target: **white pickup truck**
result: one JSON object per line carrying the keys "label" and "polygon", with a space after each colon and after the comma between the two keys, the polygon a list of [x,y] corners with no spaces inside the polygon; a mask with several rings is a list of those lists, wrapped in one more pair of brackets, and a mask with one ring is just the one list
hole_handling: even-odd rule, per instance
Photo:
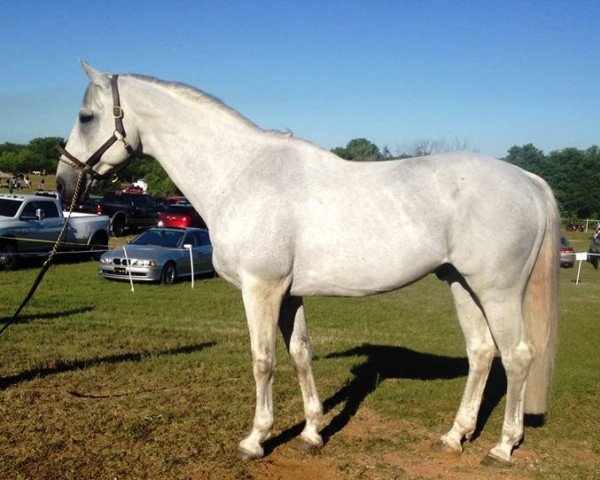
{"label": "white pickup truck", "polygon": [[[60,201],[52,196],[42,195],[0,194],[0,269],[13,269],[22,257],[31,256],[47,256],[51,250],[64,224],[66,214],[62,210]],[[108,216],[80,213],[73,213],[70,218],[68,228],[61,245],[61,251],[90,251],[92,258],[97,256],[107,249],[109,234],[109,220]]]}

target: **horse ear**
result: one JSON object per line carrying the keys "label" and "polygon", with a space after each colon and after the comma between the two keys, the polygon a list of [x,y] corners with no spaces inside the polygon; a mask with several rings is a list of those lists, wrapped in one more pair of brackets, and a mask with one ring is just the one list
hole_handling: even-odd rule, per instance
{"label": "horse ear", "polygon": [[104,88],[108,88],[110,83],[109,76],[95,69],[85,61],[81,60],[80,64],[82,68],[92,83],[96,85]]}

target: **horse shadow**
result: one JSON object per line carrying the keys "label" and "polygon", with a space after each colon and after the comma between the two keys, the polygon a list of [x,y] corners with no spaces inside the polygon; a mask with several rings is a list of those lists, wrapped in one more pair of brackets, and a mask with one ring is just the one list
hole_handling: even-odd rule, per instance
{"label": "horse shadow", "polygon": [[126,362],[140,362],[149,356],[162,356],[193,353],[198,352],[216,345],[216,340],[203,343],[195,344],[159,351],[151,351],[145,350],[101,357],[83,360],[63,361],[52,367],[45,367],[32,369],[10,376],[4,377],[0,377],[0,390],[28,381],[35,379],[72,371],[87,369],[102,364],[114,364]]}
{"label": "horse shadow", "polygon": [[[388,379],[427,380],[453,379],[466,376],[468,372],[468,359],[464,357],[450,357],[421,352],[402,347],[365,344],[351,349],[326,355],[323,359],[330,359],[359,356],[367,357],[364,361],[352,367],[353,378],[331,396],[322,402],[325,415],[343,402],[343,407],[321,431],[324,444],[347,425],[367,396],[378,388],[379,384]],[[485,390],[473,439],[478,437],[493,411],[506,393],[506,377],[499,358],[495,358]],[[304,422],[300,422],[268,440],[264,444],[265,452],[269,453],[279,446],[297,437],[304,427]],[[457,397],[457,408],[461,399]]]}

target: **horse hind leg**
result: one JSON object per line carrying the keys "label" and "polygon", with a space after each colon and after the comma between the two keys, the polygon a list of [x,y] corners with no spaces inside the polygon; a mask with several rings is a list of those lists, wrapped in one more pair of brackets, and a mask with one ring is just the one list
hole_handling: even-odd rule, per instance
{"label": "horse hind leg", "polygon": [[449,281],[455,304],[460,325],[464,335],[469,365],[468,375],[462,399],[452,427],[448,432],[441,437],[442,448],[446,451],[461,453],[464,438],[469,440],[474,433],[484,390],[494,357],[496,348],[482,310],[472,293],[462,278],[456,278]]}
{"label": "horse hind leg", "polygon": [[302,297],[288,297],[283,301],[279,321],[279,326],[285,341],[288,351],[296,369],[303,399],[304,410],[306,421],[305,426],[296,443],[300,449],[314,449],[322,447],[323,442],[319,431],[322,423],[323,409],[317,390],[312,370],[312,351],[305,319]]}
{"label": "horse hind leg", "polygon": [[[533,347],[524,340],[523,333],[522,299],[520,295],[507,293],[503,300],[488,300],[483,303],[492,335],[499,350],[507,379],[507,389],[505,411],[501,439],[491,450],[483,463],[492,464],[509,465],[513,463],[512,452],[516,445],[522,440],[524,429],[524,400],[525,384],[533,358]],[[506,300],[512,296],[514,300]]]}
{"label": "horse hind leg", "polygon": [[274,421],[272,395],[273,372],[276,361],[276,337],[278,320],[281,304],[285,291],[285,286],[281,284],[274,284],[253,279],[246,279],[242,288],[242,295],[248,323],[253,363],[253,370],[256,386],[256,404],[254,422],[250,434],[241,441],[238,448],[238,457],[244,460],[258,458],[264,455],[263,443],[268,437]]}

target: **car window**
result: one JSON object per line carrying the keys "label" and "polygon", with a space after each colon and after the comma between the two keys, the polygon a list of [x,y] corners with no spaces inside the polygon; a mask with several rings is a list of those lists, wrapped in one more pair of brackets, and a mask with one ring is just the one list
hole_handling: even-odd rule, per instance
{"label": "car window", "polygon": [[5,199],[0,199],[0,216],[13,217],[16,213],[22,204],[22,201],[18,201]]}
{"label": "car window", "polygon": [[42,210],[44,218],[58,218],[59,216],[57,205],[53,202],[36,201],[32,201],[27,203],[22,213],[23,216],[31,217],[35,217],[38,209]]}
{"label": "car window", "polygon": [[195,234],[193,232],[187,234],[183,242],[183,245],[189,244],[193,246],[191,247],[197,247],[198,245],[197,239]]}
{"label": "car window", "polygon": [[194,247],[199,247],[203,246],[210,245],[210,241],[207,233],[202,231],[192,231],[187,234],[183,243],[183,245],[190,244]]}
{"label": "car window", "polygon": [[169,206],[166,211],[166,213],[175,214],[188,215],[192,215],[194,211],[193,212],[193,208],[184,206],[172,205],[174,206]]}
{"label": "car window", "polygon": [[39,208],[38,203],[35,201],[31,201],[26,204],[21,215],[23,216],[30,217],[35,217],[37,208]]}
{"label": "car window", "polygon": [[130,244],[137,245],[153,245],[171,248],[175,248],[179,246],[183,237],[183,231],[167,229],[149,229],[144,232],[134,239]]}
{"label": "car window", "polygon": [[197,236],[198,234],[199,245],[202,246],[211,245],[209,237],[208,232],[204,231],[196,232]]}
{"label": "car window", "polygon": [[39,202],[39,207],[37,208],[41,208],[44,214],[45,219],[46,218],[58,218],[59,214],[57,205],[53,202]]}
{"label": "car window", "polygon": [[112,193],[108,193],[104,195],[104,201],[108,203],[114,203],[121,204],[125,203],[124,200],[121,195],[119,195]]}
{"label": "car window", "polygon": [[132,195],[131,198],[133,205],[139,208],[142,207],[146,208],[151,206],[150,202],[148,201],[147,197],[140,195]]}

